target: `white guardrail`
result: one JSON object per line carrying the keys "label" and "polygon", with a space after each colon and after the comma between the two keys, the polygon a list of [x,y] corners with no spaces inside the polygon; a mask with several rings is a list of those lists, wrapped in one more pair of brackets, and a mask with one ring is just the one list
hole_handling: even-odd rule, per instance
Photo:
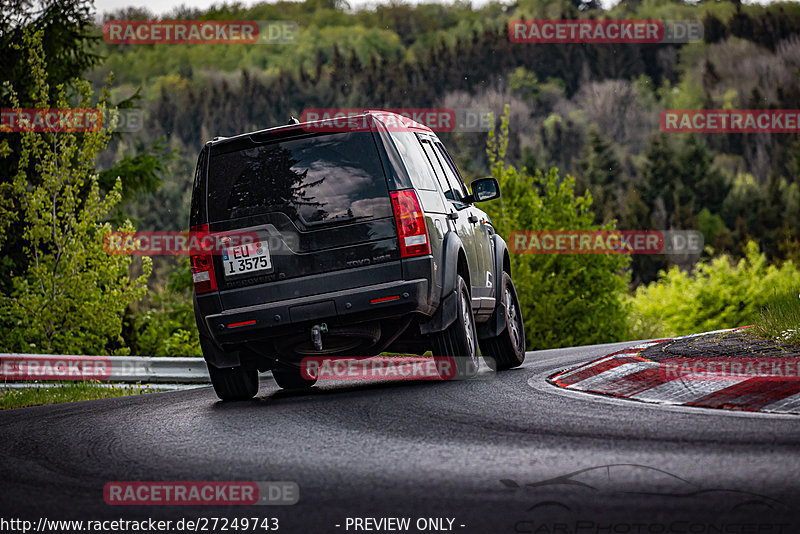
{"label": "white guardrail", "polygon": [[207,366],[203,358],[187,357],[104,356],[58,355],[39,355],[8,353],[0,353],[0,387],[26,381],[79,381],[84,380],[106,382],[135,383],[204,384],[210,383]]}

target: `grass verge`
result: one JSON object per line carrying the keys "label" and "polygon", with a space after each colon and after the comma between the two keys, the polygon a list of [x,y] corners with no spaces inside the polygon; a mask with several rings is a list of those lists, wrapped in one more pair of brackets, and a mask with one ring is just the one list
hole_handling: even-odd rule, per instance
{"label": "grass verge", "polygon": [[154,390],[138,385],[127,387],[100,384],[89,382],[67,382],[55,384],[51,386],[37,385],[22,389],[0,389],[0,410],[89,400],[117,397],[150,393]]}
{"label": "grass verge", "polygon": [[761,310],[760,316],[753,329],[753,333],[759,337],[775,340],[795,345],[800,345],[800,297],[796,293],[777,297]]}

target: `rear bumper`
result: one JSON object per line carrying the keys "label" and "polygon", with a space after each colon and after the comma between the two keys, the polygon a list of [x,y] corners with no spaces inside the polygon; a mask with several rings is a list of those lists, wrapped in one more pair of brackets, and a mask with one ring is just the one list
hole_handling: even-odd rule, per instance
{"label": "rear bumper", "polygon": [[205,316],[205,323],[209,333],[218,345],[235,344],[280,336],[296,332],[300,327],[326,321],[344,325],[371,320],[390,318],[416,312],[429,315],[432,311],[429,299],[429,282],[425,279],[419,279],[376,284],[357,288],[227,310],[221,313]]}

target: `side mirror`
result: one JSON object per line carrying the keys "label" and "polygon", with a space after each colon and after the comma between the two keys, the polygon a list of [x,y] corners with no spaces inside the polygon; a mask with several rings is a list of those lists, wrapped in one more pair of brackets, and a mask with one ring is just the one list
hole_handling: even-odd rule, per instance
{"label": "side mirror", "polygon": [[495,178],[491,177],[474,180],[471,185],[473,192],[469,199],[473,202],[481,202],[495,199],[500,197],[500,189],[499,184]]}

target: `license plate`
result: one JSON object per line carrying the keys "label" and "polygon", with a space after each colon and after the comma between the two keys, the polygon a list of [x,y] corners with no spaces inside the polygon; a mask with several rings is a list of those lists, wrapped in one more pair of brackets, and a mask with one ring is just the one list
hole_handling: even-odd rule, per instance
{"label": "license plate", "polygon": [[272,270],[271,258],[266,243],[260,242],[256,242],[244,245],[231,247],[223,249],[223,256],[224,272],[226,276],[230,276]]}

